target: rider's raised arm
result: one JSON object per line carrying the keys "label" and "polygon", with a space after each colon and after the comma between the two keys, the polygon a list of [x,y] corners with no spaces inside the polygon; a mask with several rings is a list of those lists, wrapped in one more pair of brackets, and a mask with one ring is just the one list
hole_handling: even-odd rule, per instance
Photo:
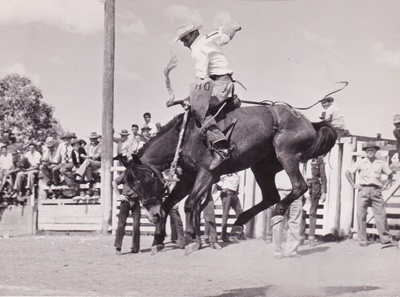
{"label": "rider's raised arm", "polygon": [[210,36],[210,38],[214,37],[219,44],[220,46],[225,45],[231,41],[237,32],[241,30],[240,26],[236,24],[232,24],[232,25],[223,26],[221,27],[217,30],[207,35],[208,36]]}

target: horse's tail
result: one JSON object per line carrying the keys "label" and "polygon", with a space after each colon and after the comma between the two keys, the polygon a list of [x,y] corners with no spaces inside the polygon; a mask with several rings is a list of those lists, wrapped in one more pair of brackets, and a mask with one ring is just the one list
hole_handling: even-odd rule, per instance
{"label": "horse's tail", "polygon": [[318,157],[319,156],[327,154],[331,150],[335,144],[337,139],[337,134],[333,127],[327,123],[323,122],[312,123],[312,124],[317,133],[316,139],[311,147],[309,159]]}

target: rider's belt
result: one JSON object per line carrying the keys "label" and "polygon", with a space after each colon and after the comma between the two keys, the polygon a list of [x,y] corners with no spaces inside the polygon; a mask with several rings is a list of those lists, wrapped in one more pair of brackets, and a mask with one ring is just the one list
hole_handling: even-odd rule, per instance
{"label": "rider's belt", "polygon": [[380,189],[381,187],[377,185],[371,184],[367,185],[361,185],[361,187],[364,187],[369,188],[367,187],[371,188]]}
{"label": "rider's belt", "polygon": [[218,80],[224,77],[230,77],[228,78],[232,79],[232,75],[230,74],[224,74],[222,75],[210,75],[209,77],[213,80]]}

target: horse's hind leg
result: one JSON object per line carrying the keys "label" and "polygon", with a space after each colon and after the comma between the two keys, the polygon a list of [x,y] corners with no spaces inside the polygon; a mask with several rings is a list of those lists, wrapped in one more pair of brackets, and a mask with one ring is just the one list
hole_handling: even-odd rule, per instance
{"label": "horse's hind leg", "polygon": [[251,169],[254,174],[256,181],[260,188],[262,193],[262,201],[251,208],[240,214],[237,220],[236,220],[232,229],[232,233],[239,233],[243,229],[243,225],[246,223],[260,212],[264,210],[277,203],[280,199],[279,193],[276,187],[275,182],[275,177],[276,173],[282,170],[282,168],[275,158],[266,158],[254,165]]}
{"label": "horse's hind leg", "polygon": [[299,166],[299,162],[293,154],[287,153],[277,153],[277,157],[287,174],[289,178],[292,185],[292,189],[290,193],[284,198],[277,203],[275,207],[273,212],[271,221],[273,226],[283,220],[283,215],[289,207],[291,203],[297,199],[307,191],[308,187],[300,171]]}

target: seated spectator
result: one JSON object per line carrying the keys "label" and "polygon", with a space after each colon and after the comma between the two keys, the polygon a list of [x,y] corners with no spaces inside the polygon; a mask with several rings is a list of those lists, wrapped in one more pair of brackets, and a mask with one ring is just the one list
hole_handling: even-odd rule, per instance
{"label": "seated spectator", "polygon": [[28,196],[32,195],[33,187],[35,183],[35,178],[37,177],[39,170],[39,166],[41,158],[41,154],[37,151],[35,146],[32,142],[28,147],[28,151],[24,154],[24,158],[29,162],[30,166],[27,168],[22,170],[17,173],[15,182],[14,187],[14,192],[12,196],[13,198],[17,198],[20,202],[22,195]]}
{"label": "seated spectator", "polygon": [[60,143],[57,149],[57,154],[58,154],[61,161],[58,165],[54,166],[52,170],[53,174],[53,181],[55,186],[57,186],[61,184],[61,171],[71,171],[74,166],[72,162],[71,153],[72,155],[72,150],[71,141],[76,138],[75,134],[73,133],[68,133],[61,136],[62,143]]}
{"label": "seated spectator", "polygon": [[75,182],[73,178],[73,172],[77,172],[76,171],[84,162],[87,156],[87,155],[86,151],[83,145],[87,143],[83,141],[76,138],[71,140],[71,145],[73,149],[71,155],[71,159],[73,166],[70,171],[69,168],[65,167],[61,169],[61,173],[64,179],[65,183],[69,186],[76,186]]}
{"label": "seated spectator", "polygon": [[45,149],[42,151],[44,151],[39,168],[39,179],[43,179],[44,183],[48,185],[49,186],[54,183],[53,170],[57,165],[61,163],[61,159],[60,156],[57,151],[57,148],[55,140],[51,137],[47,137],[45,144]]}
{"label": "seated spectator", "polygon": [[92,132],[89,137],[90,141],[88,148],[87,157],[86,155],[85,160],[80,167],[76,170],[75,174],[75,182],[84,182],[85,180],[88,182],[93,182],[92,173],[97,170],[101,168],[101,156],[102,146],[99,140],[100,136],[96,132]]}
{"label": "seated spectator", "polygon": [[338,136],[346,136],[350,135],[349,131],[346,129],[343,115],[339,108],[334,105],[333,106],[334,98],[332,97],[326,97],[320,101],[322,106],[326,111],[323,112],[320,118],[323,121],[328,123],[335,129],[338,134]]}
{"label": "seated spectator", "polygon": [[[5,186],[10,175],[9,174],[12,169],[14,169],[14,165],[13,158],[12,154],[8,152],[8,150],[7,145],[3,145],[1,148],[0,155],[0,183],[1,181],[0,190],[0,194],[3,190]],[[9,190],[13,189],[12,188],[13,183],[12,179],[8,182],[10,183]]]}

